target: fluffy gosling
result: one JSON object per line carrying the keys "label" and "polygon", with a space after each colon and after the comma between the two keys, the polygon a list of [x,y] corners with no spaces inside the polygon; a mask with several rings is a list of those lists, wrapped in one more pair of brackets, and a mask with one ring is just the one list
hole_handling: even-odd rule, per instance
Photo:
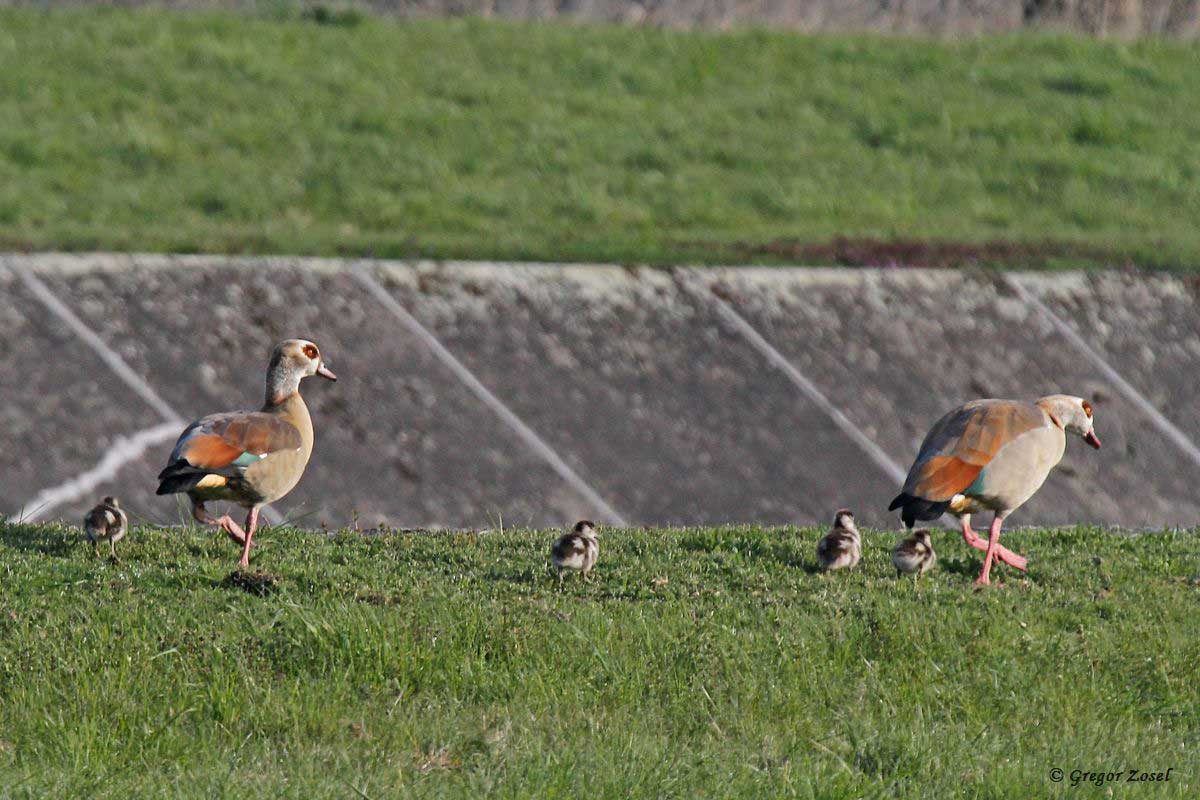
{"label": "fluffy gosling", "polygon": [[558,581],[562,584],[565,569],[580,571],[584,580],[588,579],[589,574],[597,559],[599,551],[594,522],[582,519],[574,526],[573,530],[563,535],[555,541],[551,549],[551,560],[557,571]]}
{"label": "fluffy gosling", "polygon": [[97,548],[97,541],[105,539],[109,540],[112,560],[117,561],[116,542],[123,538],[127,529],[127,516],[116,497],[106,496],[102,501],[88,512],[84,519],[84,531],[95,552]]}
{"label": "fluffy gosling", "polygon": [[816,551],[818,563],[822,571],[827,571],[855,567],[861,558],[861,539],[854,522],[853,514],[848,509],[841,509],[836,512],[832,529],[818,543]]}
{"label": "fluffy gosling", "polygon": [[903,574],[916,574],[918,577],[933,566],[937,559],[928,530],[917,530],[910,536],[899,542],[894,548],[891,555],[892,562],[897,571],[897,579]]}

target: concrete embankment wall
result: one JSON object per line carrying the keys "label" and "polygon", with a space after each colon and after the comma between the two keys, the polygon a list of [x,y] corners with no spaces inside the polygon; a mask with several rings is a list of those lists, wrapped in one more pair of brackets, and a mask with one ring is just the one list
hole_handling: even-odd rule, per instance
{"label": "concrete embankment wall", "polygon": [[872,525],[896,524],[884,511],[928,426],[953,405],[980,396],[1032,398],[1061,390],[1095,399],[1101,452],[1071,441],[1064,462],[1012,524],[1094,522],[1134,526],[1193,525],[1200,519],[1200,440],[1198,283],[1190,277],[1112,273],[1013,274],[954,271],[774,268],[671,270],[595,266],[102,255],[37,255],[0,258],[0,365],[6,384],[0,415],[0,513],[71,519],[106,491],[121,495],[138,518],[170,524],[181,519],[174,498],[154,497],[155,479],[183,422],[212,411],[258,406],[268,350],[281,337],[303,336],[317,341],[341,379],[336,385],[314,380],[303,386],[318,429],[315,455],[301,484],[276,510],[299,524],[424,526],[557,525],[585,516],[648,524],[824,522],[843,504]]}

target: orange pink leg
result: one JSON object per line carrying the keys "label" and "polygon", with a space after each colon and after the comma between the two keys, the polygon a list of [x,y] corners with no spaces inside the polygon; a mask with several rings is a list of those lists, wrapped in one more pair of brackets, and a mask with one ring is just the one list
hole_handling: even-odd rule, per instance
{"label": "orange pink leg", "polygon": [[259,511],[257,507],[251,508],[247,516],[244,530],[227,514],[217,518],[212,517],[207,514],[203,503],[193,503],[193,517],[202,524],[216,526],[223,530],[236,544],[242,547],[242,554],[239,564],[243,567],[249,567],[249,551],[252,545],[252,537],[256,529]]}
{"label": "orange pink leg", "polygon": [[257,506],[252,506],[249,511],[246,522],[245,536],[241,558],[239,563],[241,567],[245,568],[249,566],[249,552],[252,545],[252,537],[256,529],[257,525],[259,510]]}
{"label": "orange pink leg", "polygon": [[977,585],[988,585],[991,566],[994,561],[998,560],[1016,569],[1023,571],[1027,571],[1027,559],[1011,551],[999,544],[999,540],[1003,517],[998,514],[993,520],[989,529],[989,539],[985,541],[971,530],[969,515],[964,515],[961,520],[963,537],[967,544],[986,552],[983,569],[977,581]]}
{"label": "orange pink leg", "polygon": [[202,503],[193,503],[193,517],[202,524],[218,526],[238,545],[244,545],[247,537],[245,533],[231,517],[227,514],[215,519],[208,515]]}

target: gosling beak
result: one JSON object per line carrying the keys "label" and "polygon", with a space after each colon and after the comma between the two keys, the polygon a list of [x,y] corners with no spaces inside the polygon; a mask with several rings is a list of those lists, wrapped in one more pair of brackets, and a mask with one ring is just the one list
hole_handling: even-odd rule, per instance
{"label": "gosling beak", "polygon": [[[331,381],[337,381],[337,377],[323,362],[317,367],[316,374],[317,374]],[[1098,446],[1098,442],[1097,444],[1094,446]]]}
{"label": "gosling beak", "polygon": [[1089,431],[1085,436],[1084,439],[1093,449],[1101,449],[1101,442],[1097,435],[1093,431]]}

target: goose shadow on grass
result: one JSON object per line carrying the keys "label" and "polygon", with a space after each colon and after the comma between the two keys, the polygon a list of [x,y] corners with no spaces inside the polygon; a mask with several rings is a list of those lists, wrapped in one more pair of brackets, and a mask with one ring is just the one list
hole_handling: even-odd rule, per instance
{"label": "goose shadow on grass", "polygon": [[604,575],[603,565],[598,565],[589,580],[584,581],[578,572],[568,571],[560,583],[552,566],[547,562],[544,567],[530,566],[507,569],[495,565],[479,573],[476,579],[486,583],[503,583],[524,588],[528,592],[548,591],[582,599],[633,601],[655,601],[664,599],[664,597],[640,584],[622,582],[617,578]]}
{"label": "goose shadow on grass", "polygon": [[78,548],[87,546],[87,538],[80,529],[50,529],[40,526],[20,524],[5,524],[0,527],[0,543],[5,547],[20,551],[37,553],[62,558],[74,554]]}
{"label": "goose shadow on grass", "polygon": [[798,569],[809,575],[822,574],[811,548],[801,546],[808,543],[794,542],[781,542],[764,544],[746,551],[747,557],[766,563],[780,566],[790,569]]}
{"label": "goose shadow on grass", "polygon": [[533,589],[539,588],[544,580],[546,585],[550,585],[552,579],[550,571],[544,572],[531,566],[516,566],[508,567],[498,564],[479,565],[476,569],[473,565],[454,572],[454,576],[462,578],[469,583],[488,584],[505,584]]}
{"label": "goose shadow on grass", "polygon": [[965,556],[951,557],[950,558],[939,556],[934,569],[954,575],[972,579],[977,578],[981,567],[981,562]]}
{"label": "goose shadow on grass", "polygon": [[[982,557],[975,559],[968,555],[950,558],[940,557],[935,566],[927,576],[934,572],[939,571],[960,577],[967,583],[973,584],[978,577],[982,568]],[[992,569],[991,577],[994,584],[1001,585],[1007,582],[1025,579],[1037,582],[1036,578],[1030,573],[1025,573],[1002,564],[995,564]]]}
{"label": "goose shadow on grass", "polygon": [[816,560],[814,552],[815,545],[801,549],[799,543],[792,544],[775,544],[759,556],[790,569],[798,569],[809,575],[821,574],[821,570]]}
{"label": "goose shadow on grass", "polygon": [[814,558],[810,560],[805,560],[794,564],[794,566],[800,569],[806,574],[812,576],[820,575],[824,574],[819,565]]}
{"label": "goose shadow on grass", "polygon": [[595,587],[598,591],[603,582],[598,574],[599,566],[589,581],[583,581],[581,575],[573,571],[564,574],[564,579],[561,585],[554,569],[547,560],[544,566],[507,569],[495,566],[479,574],[479,580],[486,582],[501,582],[524,587],[531,590],[568,590],[576,584],[588,587]]}

